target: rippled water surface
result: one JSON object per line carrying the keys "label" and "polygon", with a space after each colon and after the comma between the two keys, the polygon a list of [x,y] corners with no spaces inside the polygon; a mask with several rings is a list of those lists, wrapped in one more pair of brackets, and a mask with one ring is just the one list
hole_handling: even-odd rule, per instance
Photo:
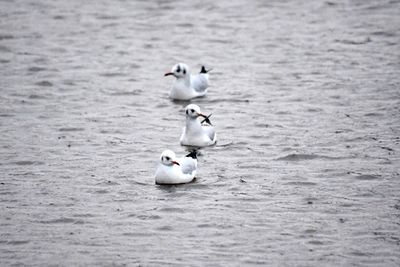
{"label": "rippled water surface", "polygon": [[[0,2],[0,224],[0,265],[136,266],[244,266],[257,264],[279,266],[400,266],[400,2],[396,0],[365,1],[28,1],[4,0]],[[155,186],[153,177],[160,153],[168,147],[181,155],[187,151],[178,144],[184,121],[183,109],[188,102],[173,102],[167,98],[172,79],[162,75],[178,62],[186,62],[197,72],[202,64],[213,68],[208,97],[192,100],[207,114],[211,113],[219,138],[218,145],[200,151],[198,177],[195,183],[173,187]]]}

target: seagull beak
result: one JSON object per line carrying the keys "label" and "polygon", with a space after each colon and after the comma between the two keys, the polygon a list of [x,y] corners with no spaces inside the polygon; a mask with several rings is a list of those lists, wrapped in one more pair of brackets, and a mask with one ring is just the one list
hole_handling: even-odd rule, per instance
{"label": "seagull beak", "polygon": [[180,166],[180,164],[176,161],[172,161],[172,163],[177,165]]}
{"label": "seagull beak", "polygon": [[206,118],[208,117],[204,114],[201,113],[198,115],[204,118]]}
{"label": "seagull beak", "polygon": [[164,76],[175,75],[171,72],[167,72],[169,73],[165,73]]}

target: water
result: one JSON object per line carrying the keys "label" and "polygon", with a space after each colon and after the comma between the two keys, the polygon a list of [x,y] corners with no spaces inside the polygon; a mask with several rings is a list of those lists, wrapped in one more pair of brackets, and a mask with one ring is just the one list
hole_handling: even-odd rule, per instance
{"label": "water", "polygon": [[[0,2],[0,171],[1,175],[0,192],[0,265],[131,266],[244,266],[253,265],[290,266],[400,266],[400,199],[399,195],[400,139],[400,1],[382,1],[103,1],[25,1],[9,0]],[[219,138],[218,146],[201,150],[197,182],[181,186],[166,187],[154,185],[153,176],[160,153],[168,147],[180,155],[186,152],[178,142],[184,122],[183,108],[188,102],[172,102],[167,97],[172,78],[162,77],[176,62],[186,62],[197,72],[202,64],[213,68],[208,97],[194,100],[206,114],[211,113]]]}

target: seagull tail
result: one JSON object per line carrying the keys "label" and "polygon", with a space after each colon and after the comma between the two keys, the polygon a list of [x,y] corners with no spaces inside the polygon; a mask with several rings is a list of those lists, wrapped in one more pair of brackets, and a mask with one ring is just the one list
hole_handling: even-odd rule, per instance
{"label": "seagull tail", "polygon": [[200,74],[205,74],[211,71],[213,69],[206,70],[205,66],[204,65],[201,67]]}
{"label": "seagull tail", "polygon": [[187,153],[186,157],[190,157],[194,159],[197,159],[197,150],[193,150],[188,154]]}

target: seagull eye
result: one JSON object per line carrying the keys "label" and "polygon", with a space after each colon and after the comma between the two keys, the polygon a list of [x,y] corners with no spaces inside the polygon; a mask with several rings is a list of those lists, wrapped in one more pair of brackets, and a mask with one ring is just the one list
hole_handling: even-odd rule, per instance
{"label": "seagull eye", "polygon": [[179,73],[181,69],[180,68],[179,64],[176,71]]}
{"label": "seagull eye", "polygon": [[193,109],[189,110],[193,113],[196,111]]}
{"label": "seagull eye", "polygon": [[186,74],[186,69],[183,69],[183,74]]}
{"label": "seagull eye", "polygon": [[169,158],[168,156],[164,158],[168,161],[170,160],[170,157]]}

